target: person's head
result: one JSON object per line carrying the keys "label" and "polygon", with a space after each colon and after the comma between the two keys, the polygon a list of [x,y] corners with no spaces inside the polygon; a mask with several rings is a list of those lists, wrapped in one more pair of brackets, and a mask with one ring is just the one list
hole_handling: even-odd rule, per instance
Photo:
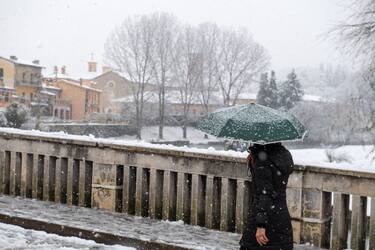
{"label": "person's head", "polygon": [[249,146],[248,150],[249,154],[252,150],[260,150],[267,151],[267,150],[276,146],[280,146],[282,145],[281,142],[279,142],[275,143],[263,144],[258,144],[254,143],[253,145]]}

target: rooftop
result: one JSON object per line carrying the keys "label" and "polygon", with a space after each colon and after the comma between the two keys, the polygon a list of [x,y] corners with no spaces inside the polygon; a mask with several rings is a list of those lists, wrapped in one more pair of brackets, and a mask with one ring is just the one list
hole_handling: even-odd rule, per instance
{"label": "rooftop", "polygon": [[[171,90],[173,91],[168,91],[165,96],[166,98],[166,103],[171,104],[181,104],[183,99],[180,92],[176,90]],[[154,91],[146,91],[144,94],[144,98],[146,103],[158,103],[158,93]],[[112,101],[115,102],[130,103],[134,102],[133,95],[129,95],[124,97],[115,99]],[[191,104],[200,104],[203,102],[201,102],[199,94],[193,94]],[[221,99],[214,95],[213,95],[211,99],[211,100],[210,104],[213,105],[217,104],[218,105],[222,104]]]}
{"label": "rooftop", "polygon": [[95,78],[103,74],[104,73],[98,72],[84,72],[84,73],[76,75],[74,75],[67,73],[64,74],[60,73],[53,73],[44,75],[44,78],[51,79],[65,79],[78,81],[81,79],[86,80],[90,80]]}
{"label": "rooftop", "polygon": [[62,82],[75,86],[86,89],[98,92],[102,92],[101,90],[90,87],[83,84],[81,84],[78,82],[65,79],[61,79],[58,81]]}
{"label": "rooftop", "polygon": [[30,61],[22,59],[16,58],[9,58],[1,57],[0,55],[0,59],[1,59],[11,62],[15,64],[22,65],[31,66],[40,68],[44,68],[43,66],[37,63],[34,62],[36,61]]}

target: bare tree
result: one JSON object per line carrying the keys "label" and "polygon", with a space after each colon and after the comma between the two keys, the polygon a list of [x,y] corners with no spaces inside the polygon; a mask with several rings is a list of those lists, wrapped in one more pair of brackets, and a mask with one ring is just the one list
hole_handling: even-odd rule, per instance
{"label": "bare tree", "polygon": [[363,56],[368,60],[365,60],[367,65],[369,61],[370,68],[375,68],[375,0],[363,0],[361,1],[355,1],[351,4],[350,9],[352,9],[352,13],[346,21],[339,24],[333,29],[333,33],[342,40],[342,44],[344,48],[348,51],[352,53],[353,52],[357,55]]}
{"label": "bare tree", "polygon": [[211,101],[213,92],[217,89],[218,85],[218,74],[217,63],[219,52],[220,33],[221,31],[219,27],[215,24],[211,23],[203,23],[198,28],[198,32],[200,48],[202,59],[202,72],[200,81],[198,83],[198,89],[199,93],[200,101],[204,108],[206,114],[208,113],[209,105]]}
{"label": "bare tree", "polygon": [[251,84],[256,76],[260,73],[265,70],[269,63],[269,57],[264,48],[259,44],[254,41],[249,33],[246,29],[242,29],[236,30],[232,29],[228,29],[223,31],[221,38],[221,43],[220,47],[221,51],[217,63],[219,77],[218,78],[223,100],[223,104],[226,106],[235,105],[239,95],[243,90],[246,84]]}
{"label": "bare tree", "polygon": [[373,122],[375,115],[375,104],[374,100],[375,88],[375,23],[375,0],[363,0],[361,1],[352,1],[351,8],[352,13],[346,21],[341,23],[334,28],[332,32],[337,37],[341,39],[341,45],[351,54],[361,59],[362,65],[361,80],[353,83],[358,84],[359,82],[364,83],[361,90],[357,96],[351,98],[352,102],[351,108],[357,108],[353,114],[352,114],[355,120],[354,126],[356,129],[361,128],[362,133],[375,131],[375,126]]}
{"label": "bare tree", "polygon": [[150,16],[137,16],[135,17],[126,19],[123,23],[112,32],[107,41],[105,48],[105,55],[107,60],[113,67],[117,69],[128,79],[132,82],[132,91],[136,112],[136,116],[137,138],[140,139],[143,122],[144,94],[146,85],[149,84],[153,73],[153,65],[152,58],[156,33],[155,24]]}
{"label": "bare tree", "polygon": [[176,39],[178,34],[178,26],[176,18],[174,16],[164,13],[159,14],[153,14],[151,18],[156,26],[155,44],[155,48],[154,53],[152,58],[153,64],[153,79],[158,87],[157,92],[158,90],[159,104],[158,102],[159,110],[158,114],[159,118],[159,139],[163,139],[163,132],[165,116],[165,103],[166,87],[171,84],[173,68],[172,66],[173,62],[173,51],[176,43]]}
{"label": "bare tree", "polygon": [[179,93],[180,101],[183,107],[182,122],[183,138],[187,138],[187,125],[190,108],[196,94],[196,88],[201,77],[202,63],[202,54],[200,50],[197,29],[191,26],[186,25],[182,29],[177,40],[174,56],[174,80]]}

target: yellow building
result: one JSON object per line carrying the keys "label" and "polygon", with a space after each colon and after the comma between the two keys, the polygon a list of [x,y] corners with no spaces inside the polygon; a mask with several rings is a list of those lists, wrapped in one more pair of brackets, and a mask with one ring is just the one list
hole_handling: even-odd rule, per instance
{"label": "yellow building", "polygon": [[[0,57],[0,106],[5,107],[11,103],[16,97],[20,98],[23,102],[28,103],[32,102],[38,92],[42,86],[42,76],[41,72],[43,68],[39,63],[39,61],[35,60],[31,62],[19,59],[15,56],[11,56],[8,58]],[[16,94],[17,96],[13,96]]]}
{"label": "yellow building", "polygon": [[100,111],[100,97],[101,91],[85,85],[78,81],[63,79],[58,79],[50,84],[61,89],[61,93],[58,97],[57,105],[61,102],[64,104],[68,103],[70,107],[70,111],[66,110],[58,109],[56,105],[54,111],[54,115],[63,119],[80,120],[84,120],[88,118],[90,114],[95,113]]}

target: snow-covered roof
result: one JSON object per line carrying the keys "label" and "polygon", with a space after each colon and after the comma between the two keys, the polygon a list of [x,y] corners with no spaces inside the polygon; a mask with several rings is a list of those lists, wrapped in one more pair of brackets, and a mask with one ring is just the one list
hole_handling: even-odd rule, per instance
{"label": "snow-covered roof", "polygon": [[41,90],[40,93],[43,94],[52,96],[56,96],[56,94],[45,90]]}
{"label": "snow-covered roof", "polygon": [[316,95],[309,95],[307,94],[303,96],[303,100],[305,101],[318,102],[323,102],[330,103],[335,102],[335,98],[333,97],[324,97]]}
{"label": "snow-covered roof", "polygon": [[48,106],[48,103],[38,102],[31,102],[30,104],[33,106]]}
{"label": "snow-covered roof", "polygon": [[86,80],[90,80],[98,77],[104,73],[101,72],[83,72],[85,73],[74,75],[70,74],[66,73],[66,74],[57,73],[57,74],[55,73],[44,75],[44,78],[53,79],[68,79],[75,80],[77,81],[81,79]]}
{"label": "snow-covered roof", "polygon": [[82,88],[95,91],[98,92],[102,92],[102,91],[98,89],[92,88],[83,84],[81,84],[77,82],[65,79],[60,79],[60,82],[62,82],[72,85]]}
{"label": "snow-covered roof", "polygon": [[52,74],[44,74],[43,78],[54,79],[73,79],[73,76],[68,75],[70,74],[54,73],[50,73]]}
{"label": "snow-covered roof", "polygon": [[[125,79],[127,81],[132,82],[136,82],[131,80],[130,80],[128,76],[126,76],[128,75],[124,73],[116,70],[110,70],[110,72],[113,72],[117,74],[121,77]],[[155,82],[148,82],[145,84],[150,85],[157,85],[157,83]],[[171,84],[167,83],[166,86],[167,87],[173,87],[173,84]]]}
{"label": "snow-covered roof", "polygon": [[238,99],[249,100],[256,100],[257,96],[257,94],[256,93],[242,92],[244,93],[240,93],[238,97]]}
{"label": "snow-covered roof", "polygon": [[91,80],[98,77],[99,76],[103,74],[103,72],[88,72],[84,73],[77,75],[75,79],[78,79]]}
{"label": "snow-covered roof", "polygon": [[0,89],[12,91],[12,90],[16,90],[14,88],[7,86],[0,86]]}
{"label": "snow-covered roof", "polygon": [[60,90],[62,89],[55,86],[50,85],[42,84],[42,87],[46,89],[56,90]]}
{"label": "snow-covered roof", "polygon": [[[167,92],[165,96],[166,100],[167,103],[172,104],[181,104],[182,102],[181,93],[176,90],[172,90]],[[145,102],[150,103],[158,103],[159,97],[157,92],[151,91],[146,91],[144,94],[144,98]],[[134,103],[134,99],[133,95],[130,95],[112,100],[112,102],[130,103]],[[200,97],[198,93],[194,94],[193,93],[191,104],[202,104]],[[218,105],[222,103],[220,99],[215,95],[214,96],[213,94],[211,99],[210,104],[213,105],[217,104]]]}
{"label": "snow-covered roof", "polygon": [[[302,99],[303,101],[318,102],[335,102],[335,98],[331,97],[324,97],[322,96],[305,94]],[[257,98],[257,93],[245,92],[243,93],[241,93],[238,97],[238,99],[249,100],[256,100]]]}
{"label": "snow-covered roof", "polygon": [[30,61],[22,59],[17,58],[17,60],[12,59],[3,57],[0,57],[2,59],[6,60],[15,64],[30,66],[41,68],[45,68],[44,67],[38,64],[33,63],[33,61]]}

